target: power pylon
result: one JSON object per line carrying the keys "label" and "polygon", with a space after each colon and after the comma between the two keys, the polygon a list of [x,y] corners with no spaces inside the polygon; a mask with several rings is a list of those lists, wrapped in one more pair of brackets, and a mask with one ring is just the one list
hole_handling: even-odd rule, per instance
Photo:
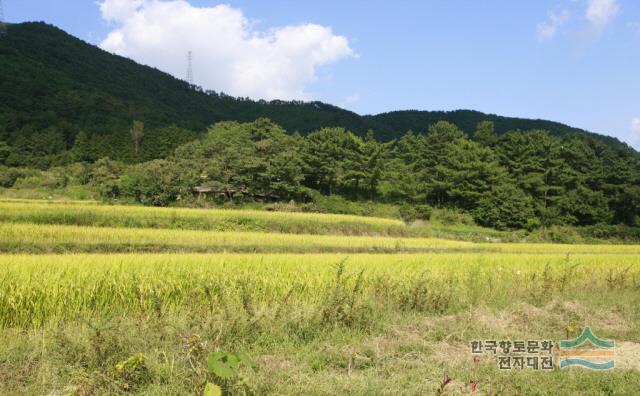
{"label": "power pylon", "polygon": [[193,71],[192,64],[192,51],[189,51],[188,54],[188,64],[186,81],[191,85],[195,84],[194,83]]}
{"label": "power pylon", "polygon": [[0,0],[0,23],[4,23],[5,22],[4,19],[3,5],[2,0]]}

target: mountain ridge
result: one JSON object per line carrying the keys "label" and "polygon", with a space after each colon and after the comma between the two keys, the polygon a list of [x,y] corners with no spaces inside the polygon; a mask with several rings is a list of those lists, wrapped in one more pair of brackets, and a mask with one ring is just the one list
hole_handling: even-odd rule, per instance
{"label": "mountain ridge", "polygon": [[197,135],[216,122],[229,120],[247,122],[263,117],[270,118],[291,133],[298,132],[304,135],[323,127],[342,127],[362,136],[371,128],[379,140],[388,141],[400,137],[408,131],[424,132],[429,125],[442,120],[451,122],[471,136],[478,121],[489,120],[494,122],[498,135],[513,130],[544,129],[557,136],[576,134],[587,136],[600,141],[617,150],[636,152],[630,147],[616,138],[583,130],[553,121],[507,117],[470,110],[439,111],[398,110],[372,115],[363,115],[320,101],[307,102],[274,100],[270,101],[238,98],[193,86],[153,67],[141,65],[130,59],[109,53],[53,26],[40,21],[6,25],[6,33],[0,39],[0,68],[7,71],[0,78],[0,141],[5,140],[11,145],[26,144],[20,141],[36,135],[41,131],[54,129],[63,139],[55,144],[70,148],[79,132],[83,131],[105,147],[103,154],[118,156],[118,141],[128,139],[130,125],[134,119],[144,121],[149,131],[171,125],[191,131]]}

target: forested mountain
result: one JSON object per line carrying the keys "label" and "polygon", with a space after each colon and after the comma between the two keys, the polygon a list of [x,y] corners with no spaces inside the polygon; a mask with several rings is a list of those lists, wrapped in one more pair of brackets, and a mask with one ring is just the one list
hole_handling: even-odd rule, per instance
{"label": "forested mountain", "polygon": [[[441,120],[450,121],[470,136],[479,121],[492,120],[499,135],[511,130],[543,129],[556,136],[586,134],[618,151],[629,152],[629,147],[614,138],[593,134],[555,122],[503,117],[465,110],[448,112],[400,111],[365,117],[322,102],[255,101],[201,90],[156,69],[140,65],[128,59],[113,55],[69,35],[59,29],[43,23],[25,23],[7,26],[7,31],[0,39],[0,160],[11,166],[27,165],[40,167],[69,162],[69,153],[74,144],[92,142],[88,160],[107,156],[128,162],[137,162],[166,156],[176,147],[202,134],[213,123],[226,120],[249,122],[262,117],[270,118],[290,133],[297,131],[304,135],[324,127],[341,127],[363,137],[370,128],[378,140],[387,141],[398,138],[410,130],[423,134],[429,125]],[[134,119],[145,123],[144,138],[138,147],[131,143],[131,126]]]}
{"label": "forested mountain", "polygon": [[0,42],[0,187],[43,186],[58,188],[71,182],[91,186],[108,199],[125,199],[159,206],[194,200],[194,192],[203,187],[216,201],[291,201],[313,203],[325,198],[389,203],[409,208],[409,217],[424,216],[432,207],[449,208],[469,213],[478,224],[507,229],[562,225],[588,226],[619,224],[637,226],[640,222],[640,154],[618,140],[549,121],[511,118],[465,110],[449,112],[400,111],[365,117],[321,102],[254,101],[202,90],[160,71],[111,54],[40,22],[8,26]]}
{"label": "forested mountain", "polygon": [[[84,131],[94,142],[98,155],[127,160],[155,158],[167,154],[151,150],[135,157],[130,143],[129,130],[133,119],[143,121],[147,129],[143,149],[167,145],[174,147],[193,137],[188,135],[202,133],[214,122],[225,120],[252,121],[259,117],[269,117],[283,124],[290,131],[309,132],[321,125],[338,125],[355,130],[366,130],[362,119],[356,114],[322,103],[272,102],[254,101],[201,90],[158,70],[138,64],[128,59],[113,55],[73,37],[54,27],[39,22],[8,26],[7,33],[0,38],[0,128],[4,129],[0,138],[13,146],[38,145],[33,151],[43,154],[53,154],[72,146],[77,132]],[[163,133],[157,129],[173,125],[190,132],[174,133]]]}
{"label": "forested mountain", "polygon": [[507,117],[470,110],[460,110],[447,112],[443,111],[428,111],[407,110],[403,111],[396,111],[370,116],[364,116],[367,127],[376,131],[376,135],[388,140],[398,137],[398,131],[411,131],[422,132],[426,130],[426,126],[434,124],[439,121],[446,121],[454,124],[469,135],[471,135],[480,121],[490,121],[494,123],[496,132],[499,136],[509,131],[522,130],[547,130],[554,136],[563,137],[578,134],[584,134],[589,135],[615,149],[628,150],[628,146],[615,138],[603,135],[595,134],[557,122],[550,121]]}

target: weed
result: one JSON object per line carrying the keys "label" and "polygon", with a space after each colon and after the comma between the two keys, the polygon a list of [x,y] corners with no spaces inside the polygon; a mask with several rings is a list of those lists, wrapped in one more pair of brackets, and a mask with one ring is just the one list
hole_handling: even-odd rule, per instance
{"label": "weed", "polygon": [[226,390],[231,394],[231,389],[240,388],[246,393],[251,393],[249,388],[242,377],[240,371],[243,366],[252,370],[256,368],[256,364],[247,353],[242,352],[238,353],[232,353],[220,351],[208,354],[206,362],[211,377],[213,377],[213,382],[208,382],[205,389],[209,388],[209,392],[217,392],[217,387],[221,393]]}
{"label": "weed", "polygon": [[626,268],[621,270],[616,273],[613,268],[609,270],[606,280],[608,284],[610,289],[619,288],[624,288],[627,283],[629,270],[632,268],[632,265]]}
{"label": "weed", "polygon": [[140,354],[136,354],[123,361],[120,362],[115,365],[115,369],[111,372],[111,376],[124,391],[133,391],[147,383],[151,380],[151,376],[146,364],[146,359],[144,355]]}
{"label": "weed", "polygon": [[372,312],[371,307],[362,302],[362,289],[364,278],[364,270],[360,271],[353,282],[353,286],[349,286],[349,277],[345,274],[346,268],[345,264],[348,259],[344,259],[336,265],[334,285],[328,293],[322,306],[321,313],[321,320],[323,324],[362,327],[368,327]]}

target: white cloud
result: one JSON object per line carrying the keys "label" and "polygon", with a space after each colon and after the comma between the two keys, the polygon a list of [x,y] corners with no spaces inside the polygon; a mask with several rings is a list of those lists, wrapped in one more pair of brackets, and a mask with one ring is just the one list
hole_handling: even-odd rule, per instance
{"label": "white cloud", "polygon": [[630,145],[636,148],[640,148],[640,117],[638,117],[631,120],[630,131],[628,137],[628,141]]}
{"label": "white cloud", "polygon": [[548,20],[542,23],[538,24],[537,29],[537,36],[540,41],[544,41],[549,40],[556,36],[558,29],[569,20],[570,16],[569,12],[566,10],[562,10],[558,12],[553,11],[549,13]]}
{"label": "white cloud", "polygon": [[315,24],[306,24],[278,27],[263,32],[257,31],[240,10],[226,5],[207,7],[194,7],[184,0],[102,0],[100,7],[104,20],[115,22],[116,26],[100,45],[104,49],[112,52],[158,68],[180,78],[186,78],[186,55],[189,50],[193,52],[193,66],[195,83],[204,87],[236,96],[270,99],[311,99],[312,95],[306,92],[306,86],[315,80],[319,66],[323,66],[355,55],[345,37],[334,34],[330,28]]}
{"label": "white cloud", "polygon": [[121,21],[128,18],[136,12],[143,4],[143,0],[109,0],[101,2],[100,6],[100,10],[104,19],[111,21]]}
{"label": "white cloud", "polygon": [[351,95],[350,95],[345,98],[345,104],[350,105],[354,104],[360,101],[360,97],[361,98],[359,93],[355,93]]}
{"label": "white cloud", "polygon": [[619,6],[616,0],[588,0],[586,12],[586,18],[596,29],[601,29],[607,26],[616,16],[619,10]]}

